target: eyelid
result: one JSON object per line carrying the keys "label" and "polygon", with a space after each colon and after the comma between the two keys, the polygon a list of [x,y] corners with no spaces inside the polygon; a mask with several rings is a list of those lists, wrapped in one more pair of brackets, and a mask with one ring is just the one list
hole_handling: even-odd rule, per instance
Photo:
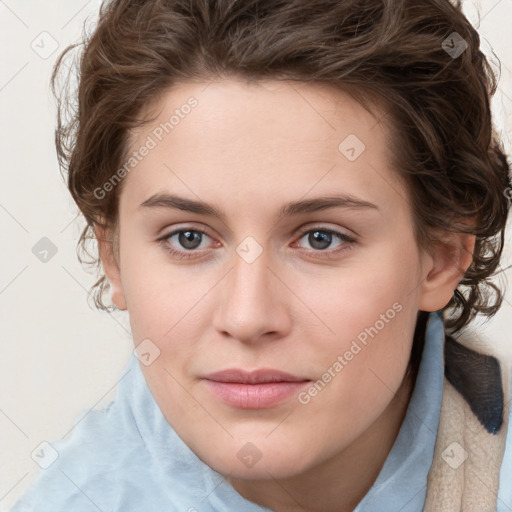
{"label": "eyelid", "polygon": [[328,232],[341,235],[344,237],[353,241],[356,241],[356,237],[354,232],[350,230],[346,230],[354,234],[347,233],[340,228],[336,227],[330,227],[326,224],[319,223],[318,225],[306,225],[299,228],[294,232],[294,236],[301,235],[308,232],[316,230],[321,231]]}
{"label": "eyelid", "polygon": [[161,238],[166,238],[178,232],[190,230],[188,231],[195,231],[203,233],[208,235],[208,229],[200,225],[196,226],[193,221],[188,223],[183,223],[183,225],[177,224],[179,225],[173,225],[171,229],[168,231],[169,227],[166,227],[161,230],[162,235],[157,235]]}

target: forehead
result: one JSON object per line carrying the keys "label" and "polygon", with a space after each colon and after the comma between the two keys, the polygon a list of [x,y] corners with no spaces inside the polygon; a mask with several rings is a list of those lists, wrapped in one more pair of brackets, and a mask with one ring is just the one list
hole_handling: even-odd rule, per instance
{"label": "forehead", "polygon": [[[292,81],[265,81],[249,82],[238,79],[225,79],[206,83],[185,82],[176,84],[165,92],[152,104],[148,106],[142,116],[155,117],[154,122],[144,129],[135,131],[130,138],[131,145],[141,142],[139,136],[153,130],[157,139],[165,138],[167,142],[192,144],[187,127],[194,131],[194,136],[205,142],[226,142],[236,137],[238,143],[245,142],[253,148],[255,142],[262,142],[267,149],[276,145],[276,131],[280,138],[286,136],[291,140],[310,146],[316,137],[327,145],[335,144],[335,150],[345,130],[350,130],[367,144],[383,143],[382,137],[387,131],[383,123],[386,112],[373,101],[371,105],[373,114],[355,100],[347,93],[328,84],[315,82],[311,83]],[[322,150],[321,145],[316,142],[317,149]]]}
{"label": "forehead", "polygon": [[131,169],[126,179],[130,202],[141,202],[153,193],[178,189],[198,197],[217,195],[220,201],[224,201],[223,191],[236,202],[233,191],[239,196],[268,201],[270,197],[297,198],[311,191],[326,194],[335,187],[355,195],[361,195],[370,200],[387,196],[392,203],[397,193],[404,199],[405,191],[391,167],[391,155],[388,146],[389,130],[384,121],[386,112],[372,103],[372,113],[346,93],[324,84],[283,81],[263,81],[252,83],[232,79],[203,83],[179,83],[167,91],[146,112],[151,122],[135,130],[129,140],[129,154],[150,146]]}

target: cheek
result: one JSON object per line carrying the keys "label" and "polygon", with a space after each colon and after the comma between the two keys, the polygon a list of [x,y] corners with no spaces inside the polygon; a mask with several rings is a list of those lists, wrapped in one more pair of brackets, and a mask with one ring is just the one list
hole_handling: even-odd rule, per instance
{"label": "cheek", "polygon": [[[418,309],[417,282],[419,274],[418,256],[413,246],[397,247],[390,245],[387,249],[383,247],[379,254],[368,258],[353,266],[346,272],[340,272],[335,281],[326,286],[309,288],[308,304],[324,322],[317,327],[322,336],[311,336],[312,344],[310,356],[316,363],[316,369],[327,373],[317,375],[322,381],[327,380],[328,384],[321,392],[325,400],[311,400],[312,409],[318,408],[314,414],[331,415],[330,409],[321,406],[322,402],[337,403],[337,410],[348,410],[363,423],[382,410],[399,387],[408,363]],[[335,413],[336,421],[343,421]]]}
{"label": "cheek", "polygon": [[[156,279],[151,275],[151,271],[137,270],[138,275],[130,278],[127,289],[128,307],[133,336],[135,343],[144,338],[151,338],[159,345],[162,350],[168,349],[167,345],[171,340],[184,339],[191,340],[194,336],[193,331],[202,325],[201,318],[204,314],[204,305],[201,300],[208,292],[209,288],[205,281],[177,275],[175,273],[171,275],[159,274]],[[172,350],[179,350],[182,344],[175,343]]]}
{"label": "cheek", "polygon": [[308,277],[296,276],[294,282],[300,286],[298,293],[314,313],[323,320],[325,327],[323,331],[325,340],[349,340],[355,338],[359,333],[377,324],[378,331],[387,332],[392,330],[403,335],[403,328],[411,323],[406,318],[412,316],[416,319],[417,301],[416,293],[419,275],[419,260],[414,245],[380,245],[379,250],[373,251],[351,260],[351,264],[332,273],[332,277],[328,279],[313,280]]}
{"label": "cheek", "polygon": [[136,344],[143,338],[162,340],[171,333],[175,325],[184,317],[188,320],[189,316],[193,311],[193,306],[206,291],[197,276],[189,265],[178,266],[170,264],[165,249],[154,242],[137,237],[127,230],[122,241],[124,252],[121,259],[121,272],[123,287],[129,313],[133,336]]}

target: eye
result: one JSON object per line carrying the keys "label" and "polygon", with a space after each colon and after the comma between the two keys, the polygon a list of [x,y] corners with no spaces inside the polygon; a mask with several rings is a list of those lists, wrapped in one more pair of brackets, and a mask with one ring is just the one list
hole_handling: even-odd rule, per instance
{"label": "eye", "polygon": [[[304,230],[300,233],[301,237],[298,241],[305,239],[312,248],[312,252],[325,252],[331,254],[350,249],[352,244],[355,243],[355,239],[341,232],[323,227],[320,227],[312,229]],[[332,250],[326,251],[336,239],[339,241],[338,248]]]}
{"label": "eye", "polygon": [[[199,257],[201,250],[207,248],[208,244],[203,244],[206,238],[212,240],[205,230],[198,228],[186,228],[177,229],[165,235],[157,240],[171,256],[181,259],[185,259]],[[300,235],[299,242],[304,239],[308,242],[313,249],[306,249],[306,252],[313,253],[315,257],[329,257],[350,249],[355,242],[355,239],[341,232],[323,227],[303,230],[298,234]],[[326,250],[332,246],[334,240],[338,240],[338,246],[334,249]],[[219,242],[214,242],[219,246]]]}
{"label": "eye", "polygon": [[194,257],[194,253],[201,252],[196,250],[200,248],[201,244],[204,240],[204,237],[210,238],[204,230],[197,228],[193,229],[187,228],[181,228],[173,231],[157,240],[158,242],[163,245],[166,251],[172,255],[184,259]]}

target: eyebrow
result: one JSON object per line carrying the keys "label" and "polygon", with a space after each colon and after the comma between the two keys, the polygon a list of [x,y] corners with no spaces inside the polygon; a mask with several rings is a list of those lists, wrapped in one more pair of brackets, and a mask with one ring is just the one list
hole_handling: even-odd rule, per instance
{"label": "eyebrow", "polygon": [[[302,200],[291,202],[283,206],[277,215],[279,219],[312,212],[321,211],[332,208],[358,209],[372,209],[379,210],[378,206],[374,204],[351,195],[338,195],[336,196],[324,196],[306,200]],[[220,209],[206,202],[194,200],[174,195],[161,193],[153,195],[140,204],[139,208],[170,208],[219,218],[222,222],[226,222],[226,214]]]}

